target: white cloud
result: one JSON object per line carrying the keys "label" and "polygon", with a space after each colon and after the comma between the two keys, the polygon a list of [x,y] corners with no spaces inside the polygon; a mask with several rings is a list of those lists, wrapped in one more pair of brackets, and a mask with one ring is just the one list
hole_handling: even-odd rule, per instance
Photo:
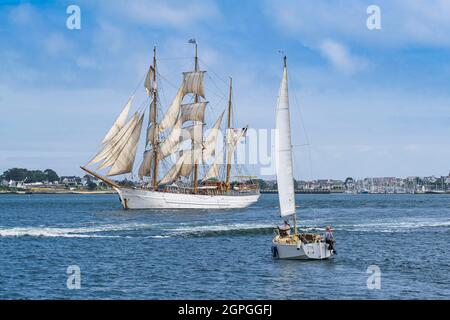
{"label": "white cloud", "polygon": [[12,22],[17,25],[26,26],[27,26],[31,25],[37,21],[35,21],[38,16],[36,10],[29,4],[21,4],[17,6],[12,8],[9,13],[9,17]]}
{"label": "white cloud", "polygon": [[379,0],[375,3],[381,10],[381,30],[367,30],[366,21],[368,17],[366,10],[369,5],[374,4],[373,0],[336,1],[332,2],[324,0],[311,1],[307,0],[286,0],[281,4],[276,0],[266,0],[264,9],[267,16],[287,35],[297,38],[307,44],[314,46],[323,39],[330,38],[356,42],[361,45],[371,47],[377,46],[400,47],[411,45],[425,45],[435,47],[450,47],[450,1],[444,0],[433,0],[421,1],[399,0],[395,1]]}
{"label": "white cloud", "polygon": [[335,41],[331,40],[324,40],[320,46],[320,50],[323,56],[338,70],[346,74],[352,74],[358,71],[363,70],[367,67],[368,63],[365,59],[356,56],[351,54],[347,48],[343,45]]}
{"label": "white cloud", "polygon": [[155,0],[151,1],[143,0],[136,0],[127,2],[118,2],[108,3],[106,7],[110,10],[116,13],[127,17],[128,19],[138,23],[149,25],[166,26],[178,28],[184,28],[192,25],[197,22],[206,21],[218,17],[219,11],[217,7],[213,1],[206,1],[194,0],[190,1],[170,0]]}
{"label": "white cloud", "polygon": [[68,42],[62,34],[58,33],[53,33],[48,36],[44,42],[45,48],[49,54],[53,54],[52,55],[61,53],[69,50],[70,46],[69,42]]}

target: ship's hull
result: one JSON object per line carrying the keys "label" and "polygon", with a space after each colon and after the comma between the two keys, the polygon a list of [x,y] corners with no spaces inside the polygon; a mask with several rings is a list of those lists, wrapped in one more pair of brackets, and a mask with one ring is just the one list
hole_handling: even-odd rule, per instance
{"label": "ship's hull", "polygon": [[167,192],[155,191],[142,189],[120,188],[115,188],[120,197],[121,203],[124,209],[228,209],[245,208],[258,201],[260,194],[238,195],[212,195],[190,194]]}
{"label": "ship's hull", "polygon": [[278,259],[303,260],[322,260],[330,258],[333,256],[333,252],[329,248],[327,244],[323,242],[305,243],[298,241],[291,243],[284,243],[280,241],[278,237],[273,239],[272,252],[273,258]]}

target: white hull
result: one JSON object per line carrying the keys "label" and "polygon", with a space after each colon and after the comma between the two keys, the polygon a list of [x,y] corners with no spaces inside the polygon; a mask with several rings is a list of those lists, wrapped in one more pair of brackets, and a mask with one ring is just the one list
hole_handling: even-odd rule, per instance
{"label": "white hull", "polygon": [[164,192],[140,189],[122,188],[115,188],[119,195],[122,205],[126,209],[226,209],[245,208],[258,201],[260,194],[240,195],[211,195],[189,194]]}
{"label": "white hull", "polygon": [[300,241],[294,244],[279,243],[274,239],[272,248],[273,256],[276,259],[308,260],[309,259],[316,260],[320,260],[327,259],[333,256],[332,251],[328,249],[328,245],[323,242],[307,243],[303,243]]}

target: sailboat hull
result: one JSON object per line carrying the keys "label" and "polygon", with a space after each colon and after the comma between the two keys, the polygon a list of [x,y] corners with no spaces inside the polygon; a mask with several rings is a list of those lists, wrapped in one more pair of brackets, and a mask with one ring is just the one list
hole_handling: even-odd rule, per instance
{"label": "sailboat hull", "polygon": [[119,195],[121,203],[124,209],[228,209],[245,208],[256,202],[259,198],[260,194],[240,195],[211,195],[189,194],[156,191],[141,189],[119,188],[115,188]]}
{"label": "sailboat hull", "polygon": [[322,260],[327,259],[333,256],[332,251],[328,249],[328,245],[322,242],[310,243],[306,243],[299,242],[291,244],[286,244],[273,241],[272,253],[275,259],[305,260]]}

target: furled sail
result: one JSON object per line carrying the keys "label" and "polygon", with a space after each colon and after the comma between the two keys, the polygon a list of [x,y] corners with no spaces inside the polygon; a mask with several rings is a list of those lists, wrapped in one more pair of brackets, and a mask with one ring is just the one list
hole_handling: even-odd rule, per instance
{"label": "furled sail", "polygon": [[144,86],[149,96],[152,94],[153,90],[156,90],[156,82],[153,81],[154,75],[155,70],[154,70],[153,66],[150,66],[144,82]]}
{"label": "furled sail", "polygon": [[203,83],[204,75],[205,71],[195,71],[193,72],[185,72],[183,73],[184,77],[183,86],[184,93],[191,93],[196,94],[204,98],[205,97]]}
{"label": "furled sail", "polygon": [[138,175],[141,180],[144,176],[150,177],[151,176],[151,172],[153,157],[153,150],[146,150],[144,153],[143,160],[139,168]]}
{"label": "furled sail", "polygon": [[181,86],[178,91],[171,105],[170,106],[162,119],[159,124],[159,131],[161,132],[165,130],[173,127],[176,123],[177,122],[180,111],[181,103],[184,96],[183,87],[184,86]]}
{"label": "furled sail", "polygon": [[123,141],[125,136],[129,134],[133,129],[137,122],[139,118],[137,113],[132,117],[131,117],[125,125],[121,128],[119,132],[115,135],[107,142],[103,148],[87,165],[88,166],[96,163],[106,159],[111,156],[113,150],[117,145],[121,141]]}
{"label": "furled sail", "polygon": [[103,145],[104,144],[111,140],[120,130],[124,125],[128,116],[132,101],[133,97],[133,96],[129,98],[129,99],[125,106],[106,135],[102,141]]}
{"label": "furled sail", "polygon": [[117,175],[132,172],[133,166],[135,160],[137,148],[141,132],[143,120],[143,115],[141,115],[138,123],[135,127],[130,138],[126,143],[120,152],[117,158],[111,168],[107,174],[109,176]]}
{"label": "furled sail", "polygon": [[281,216],[286,216],[295,214],[295,194],[294,192],[292,154],[290,120],[287,69],[285,64],[277,102],[276,124],[277,136],[275,143],[276,165],[276,170],[280,209]]}
{"label": "furled sail", "polygon": [[181,107],[180,119],[182,123],[186,122],[187,121],[197,121],[202,122],[204,121],[204,117],[206,106],[208,102],[203,102],[194,103],[186,104],[182,104]]}

